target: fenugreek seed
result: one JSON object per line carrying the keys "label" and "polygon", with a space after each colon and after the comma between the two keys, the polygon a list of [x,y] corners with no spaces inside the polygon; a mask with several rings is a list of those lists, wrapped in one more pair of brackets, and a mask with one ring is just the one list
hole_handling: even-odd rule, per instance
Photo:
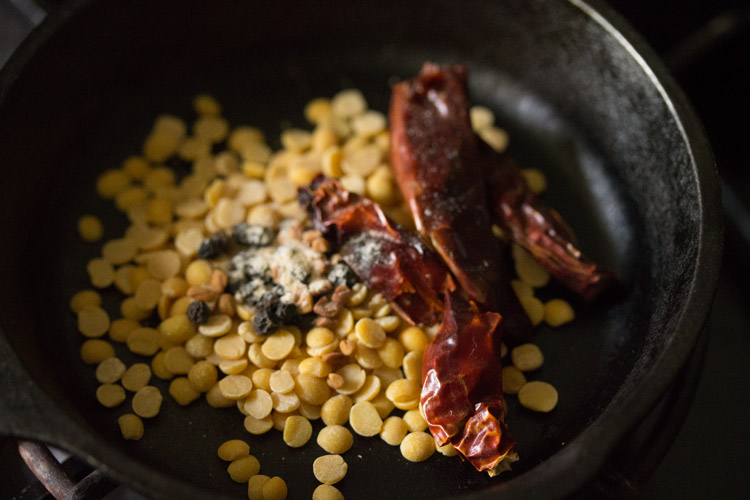
{"label": "fenugreek seed", "polygon": [[338,389],[343,386],[344,380],[342,376],[336,373],[330,373],[327,378],[327,384],[334,390]]}
{"label": "fenugreek seed", "polygon": [[356,348],[356,342],[351,340],[346,339],[339,342],[339,348],[342,354],[349,356],[355,352]]}
{"label": "fenugreek seed", "polygon": [[223,314],[227,315],[231,317],[235,314],[235,304],[233,296],[225,293],[220,295],[218,301],[216,310],[219,314]]}

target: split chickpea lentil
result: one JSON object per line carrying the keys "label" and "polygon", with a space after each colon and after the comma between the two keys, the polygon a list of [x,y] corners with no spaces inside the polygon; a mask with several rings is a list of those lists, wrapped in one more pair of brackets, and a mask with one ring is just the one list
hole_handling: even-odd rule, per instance
{"label": "split chickpea lentil", "polygon": [[[101,256],[88,262],[87,271],[92,287],[102,290],[113,285],[127,297],[120,304],[121,317],[111,320],[96,289],[81,290],[71,298],[70,309],[77,315],[79,332],[88,338],[81,347],[82,361],[96,366],[97,398],[108,409],[121,405],[132,391],[132,411],[117,418],[124,439],[140,440],[144,433],[143,418],[157,417],[163,401],[161,389],[150,384],[152,377],[169,382],[168,394],[178,405],[186,406],[203,397],[212,408],[235,407],[245,416],[244,426],[250,434],[262,434],[276,427],[289,447],[304,447],[313,435],[312,419],[325,423],[315,441],[326,453],[313,463],[314,476],[323,483],[313,493],[314,500],[344,498],[333,485],[345,477],[348,466],[342,457],[354,444],[347,424],[360,436],[379,436],[412,462],[426,461],[436,450],[449,457],[457,454],[451,444],[437,448],[419,408],[422,355],[433,335],[421,328],[404,324],[381,295],[373,293],[360,283],[354,285],[345,306],[327,327],[315,327],[304,333],[295,327],[285,327],[267,336],[259,335],[252,326],[253,312],[224,291],[228,280],[221,263],[197,258],[203,238],[241,222],[277,227],[285,219],[305,220],[305,214],[296,202],[296,187],[306,185],[319,173],[339,178],[345,188],[379,202],[388,216],[407,227],[414,227],[388,164],[389,141],[384,114],[369,110],[361,92],[347,89],[330,99],[314,99],[305,108],[305,116],[315,127],[312,132],[290,128],[281,134],[282,151],[272,152],[260,130],[242,125],[231,130],[216,99],[203,93],[192,102],[198,117],[191,130],[179,117],[159,116],[139,155],[125,159],[121,168],[104,172],[95,185],[100,196],[111,200],[131,221],[123,237],[104,242]],[[514,244],[513,253],[518,279],[511,284],[532,321],[558,327],[574,319],[573,309],[561,298],[544,303],[533,295],[550,277],[526,250]],[[546,413],[555,407],[558,395],[550,384],[526,381],[523,371],[537,370],[544,360],[536,346],[529,344],[512,349],[513,365],[503,369],[505,394],[517,394],[522,406]],[[229,462],[228,473],[234,481],[248,484],[248,499],[284,500],[288,489],[282,478],[259,475],[260,463],[243,440],[231,440],[219,446],[218,457]],[[496,127],[490,109],[471,108],[472,126],[497,151],[507,147],[507,133]],[[100,241],[105,229],[96,215],[85,215],[78,222],[79,235],[86,242]],[[186,316],[190,303],[203,299],[213,311],[207,321],[197,326]],[[181,179],[161,163],[174,155],[192,164],[192,171]],[[547,184],[542,172],[530,170],[523,172],[534,193],[543,191]],[[115,354],[122,343],[134,355],[152,360],[126,366]],[[212,156],[212,147],[226,140],[227,150]],[[156,314],[160,323],[154,328],[140,323]],[[403,417],[390,414],[395,409],[404,410]]]}

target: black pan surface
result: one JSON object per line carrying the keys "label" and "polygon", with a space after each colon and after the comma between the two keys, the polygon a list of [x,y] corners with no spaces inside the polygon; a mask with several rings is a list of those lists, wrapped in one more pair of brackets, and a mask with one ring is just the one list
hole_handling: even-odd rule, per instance
{"label": "black pan surface", "polygon": [[[690,350],[708,307],[714,284],[720,244],[716,183],[709,151],[688,110],[668,99],[662,86],[624,39],[581,3],[523,1],[451,3],[335,3],[325,8],[294,2],[264,5],[224,2],[186,2],[179,9],[164,2],[81,2],[47,23],[3,74],[0,100],[0,160],[4,173],[2,208],[3,259],[0,326],[27,373],[0,366],[31,384],[4,402],[17,416],[0,417],[0,431],[43,439],[73,450],[121,480],[160,498],[246,495],[245,487],[231,482],[214,451],[226,439],[247,439],[267,475],[282,475],[290,486],[290,498],[309,497],[316,484],[311,462],[324,452],[311,440],[302,450],[288,449],[275,430],[263,436],[248,436],[236,409],[216,410],[201,401],[182,409],[166,395],[160,416],[146,423],[146,436],[139,442],[123,442],[115,421],[130,405],[107,411],[96,402],[93,368],[82,365],[78,352],[82,341],[66,302],[75,291],[88,286],[84,264],[99,253],[99,246],[80,243],[74,227],[83,213],[98,213],[105,222],[105,238],[118,237],[126,226],[125,217],[93,193],[96,176],[138,150],[156,115],[170,112],[191,121],[190,99],[199,92],[210,92],[221,101],[231,125],[259,125],[273,141],[285,125],[306,126],[300,111],[308,100],[354,86],[363,91],[371,107],[386,112],[392,82],[415,75],[424,61],[468,63],[473,102],[491,107],[511,135],[511,152],[526,167],[542,168],[550,182],[546,199],[566,217],[589,255],[614,269],[625,285],[625,296],[611,304],[585,305],[552,286],[548,296],[563,296],[576,303],[576,323],[557,330],[540,327],[533,340],[545,352],[545,365],[529,378],[554,383],[561,401],[551,414],[533,414],[508,396],[508,419],[522,457],[511,473],[492,480],[457,460],[436,455],[424,463],[412,464],[378,438],[355,437],[355,446],[344,455],[350,470],[339,487],[348,499],[415,498],[563,495],[591,475],[615,443],[657,399]],[[111,313],[116,312],[119,294],[108,289],[103,295]],[[143,361],[118,345],[118,354],[127,364]],[[165,395],[168,384],[156,382]]]}

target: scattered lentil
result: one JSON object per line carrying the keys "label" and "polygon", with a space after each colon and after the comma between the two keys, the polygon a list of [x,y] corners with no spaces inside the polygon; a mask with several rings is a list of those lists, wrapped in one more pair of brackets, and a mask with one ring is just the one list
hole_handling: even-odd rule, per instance
{"label": "scattered lentil", "polygon": [[556,390],[551,384],[540,381],[534,381],[526,383],[519,391],[518,394],[519,402],[525,407],[534,411],[547,413],[553,410],[557,404],[558,400],[558,394]]}
{"label": "scattered lentil", "polygon": [[99,218],[93,215],[85,215],[80,218],[78,222],[78,231],[82,239],[87,242],[95,242],[101,239],[103,232],[103,226]]}
{"label": "scattered lentil", "polygon": [[137,391],[132,400],[132,407],[135,414],[142,418],[154,418],[159,412],[163,399],[160,390],[153,386],[146,386]]}
{"label": "scattered lentil", "polygon": [[285,500],[288,493],[288,489],[284,480],[278,476],[274,476],[267,481],[266,480],[262,486],[262,490],[263,500]]}
{"label": "scattered lentil", "polygon": [[341,425],[329,425],[320,430],[317,439],[318,445],[330,454],[342,454],[349,450],[353,444],[353,436],[349,430]]}
{"label": "scattered lentil", "polygon": [[96,392],[97,400],[104,406],[108,408],[112,408],[121,404],[125,399],[125,392],[121,385],[106,383],[99,386]]}
{"label": "scattered lentil", "polygon": [[511,351],[511,359],[514,366],[521,371],[532,371],[538,369],[543,364],[544,358],[541,351],[537,345],[531,343],[527,343],[515,347]]}
{"label": "scattered lentil", "polygon": [[348,469],[348,465],[340,455],[332,454],[334,455],[325,455],[317,458],[313,463],[313,471],[316,479],[322,483],[329,484],[335,484],[342,480],[346,474]]}
{"label": "scattered lentil", "polygon": [[144,427],[141,418],[134,414],[129,413],[123,415],[118,418],[118,422],[123,438],[127,440],[139,440],[143,437],[144,431]]}
{"label": "scattered lentil", "polygon": [[413,432],[406,435],[400,443],[400,449],[403,457],[412,462],[421,462],[427,460],[436,451],[436,447],[434,439],[430,434],[423,432]]}

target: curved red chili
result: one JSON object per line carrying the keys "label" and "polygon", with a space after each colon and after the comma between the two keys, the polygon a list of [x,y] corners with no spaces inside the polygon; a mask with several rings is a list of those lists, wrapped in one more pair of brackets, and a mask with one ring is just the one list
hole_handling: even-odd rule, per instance
{"label": "curved red chili", "polygon": [[481,313],[475,305],[464,299],[457,293],[447,293],[446,297],[444,318],[440,330],[424,352],[422,370],[423,385],[421,397],[422,408],[432,434],[440,444],[452,443],[459,452],[480,471],[488,471],[492,475],[506,469],[510,462],[517,460],[515,441],[510,435],[504,420],[500,352],[502,324],[500,315],[493,312]]}
{"label": "curved red chili", "polygon": [[470,125],[468,94],[466,86],[467,69],[462,66],[438,66],[426,63],[421,73],[412,80],[397,84],[393,89],[389,114],[391,135],[391,160],[399,185],[419,231],[426,236],[451,270],[464,291],[483,308],[503,314],[507,334],[518,340],[527,338],[531,330],[530,322],[510,285],[510,275],[499,242],[492,234],[485,189],[483,166],[479,153],[479,140]]}

